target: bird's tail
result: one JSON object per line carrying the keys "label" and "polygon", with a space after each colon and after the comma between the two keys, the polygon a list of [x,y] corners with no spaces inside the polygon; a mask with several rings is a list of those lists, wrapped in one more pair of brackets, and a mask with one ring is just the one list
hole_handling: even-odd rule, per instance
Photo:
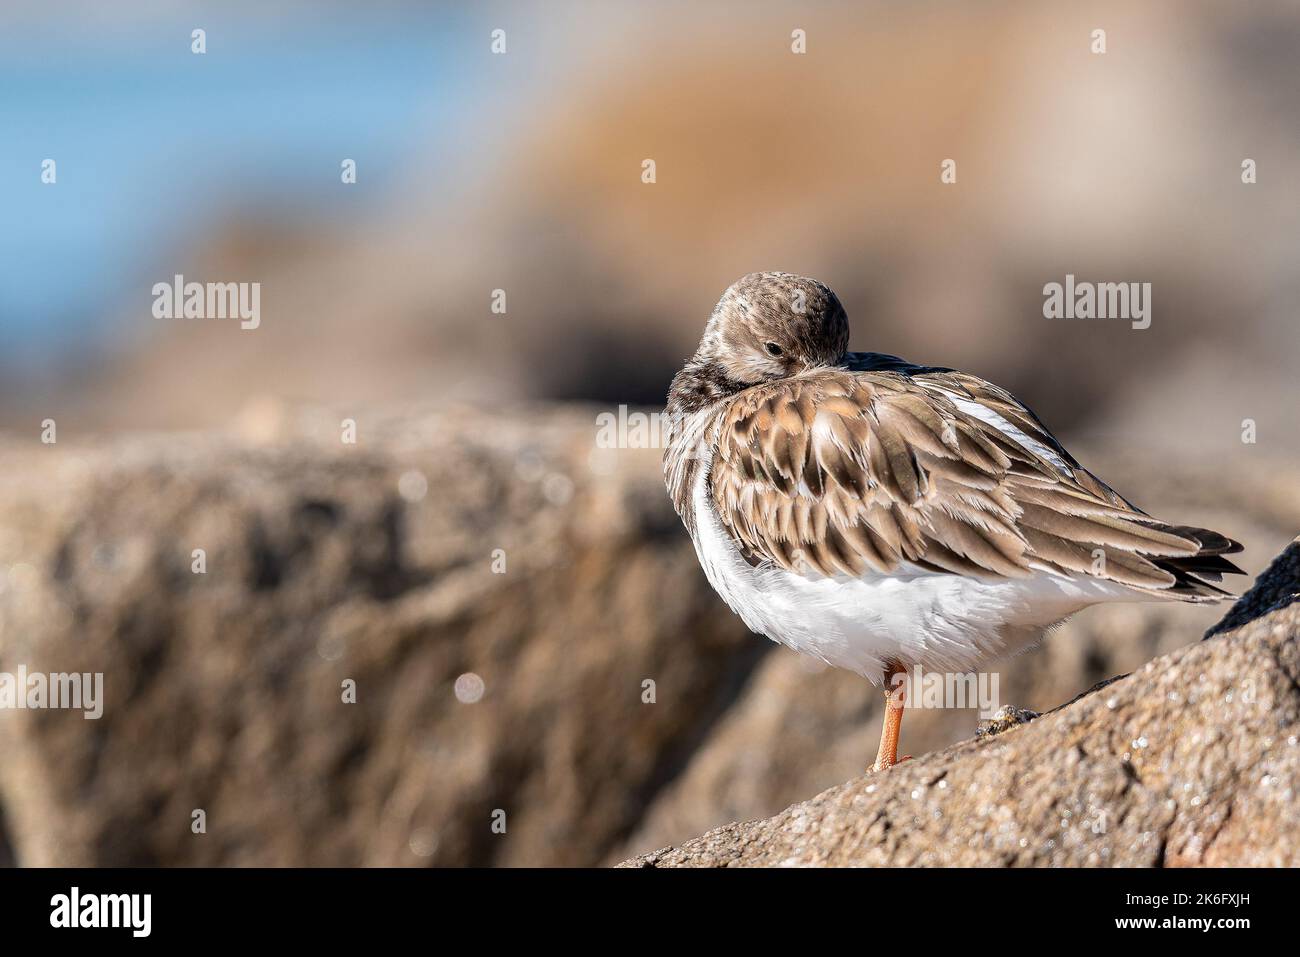
{"label": "bird's tail", "polygon": [[1175,576],[1175,584],[1160,591],[1161,595],[1189,602],[1214,602],[1236,597],[1230,592],[1218,586],[1225,574],[1245,574],[1244,570],[1222,556],[1242,551],[1241,544],[1215,531],[1198,527],[1161,524],[1160,530],[1195,542],[1199,547],[1195,554],[1177,557],[1144,556],[1153,564]]}

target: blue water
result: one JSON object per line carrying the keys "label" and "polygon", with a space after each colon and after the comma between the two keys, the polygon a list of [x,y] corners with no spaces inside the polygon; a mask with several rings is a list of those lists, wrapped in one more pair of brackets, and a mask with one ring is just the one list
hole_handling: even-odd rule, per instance
{"label": "blue water", "polygon": [[[0,21],[0,365],[30,369],[103,342],[112,332],[108,325],[140,290],[142,278],[166,269],[168,247],[196,243],[206,227],[239,210],[330,217],[360,217],[383,201],[383,191],[413,174],[435,179],[439,138],[454,120],[472,110],[483,88],[468,80],[466,35],[485,38],[487,31],[465,24],[465,14],[442,8],[375,11],[362,5],[297,8],[292,16],[270,17],[245,7],[152,11],[147,18],[116,15],[117,7],[82,7],[75,18],[45,3],[41,12]],[[358,185],[340,185],[340,163],[346,157],[358,161]],[[57,161],[57,185],[41,184],[41,164],[47,157]],[[190,52],[192,28],[207,30],[207,54]]]}

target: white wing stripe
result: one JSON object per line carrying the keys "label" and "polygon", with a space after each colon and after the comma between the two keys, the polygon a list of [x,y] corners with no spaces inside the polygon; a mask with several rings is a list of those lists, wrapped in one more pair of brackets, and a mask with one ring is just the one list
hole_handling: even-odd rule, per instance
{"label": "white wing stripe", "polygon": [[1053,450],[1039,441],[1032,438],[996,412],[977,402],[946,390],[942,390],[960,410],[979,419],[985,423],[995,428],[1014,441],[1050,462],[1066,476],[1073,476],[1073,469]]}

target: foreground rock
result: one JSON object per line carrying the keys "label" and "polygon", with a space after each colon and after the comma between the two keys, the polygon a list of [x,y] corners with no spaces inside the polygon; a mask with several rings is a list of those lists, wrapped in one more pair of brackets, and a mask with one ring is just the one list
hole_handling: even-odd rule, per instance
{"label": "foreground rock", "polygon": [[[886,774],[862,776],[765,820],[724,826],[677,847],[637,857],[628,866],[917,865],[996,866],[1297,866],[1300,862],[1294,831],[1300,807],[1300,603],[1283,601],[1229,632],[1155,660],[1130,675],[1031,722],[899,765]],[[1295,594],[1300,545],[1293,545],[1258,586],[1256,595]]]}

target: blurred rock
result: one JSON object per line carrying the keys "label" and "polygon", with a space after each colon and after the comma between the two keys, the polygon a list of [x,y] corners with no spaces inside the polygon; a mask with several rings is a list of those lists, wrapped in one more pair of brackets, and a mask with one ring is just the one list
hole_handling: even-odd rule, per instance
{"label": "blurred rock", "polygon": [[[1238,440],[1242,417],[1258,418],[1262,444],[1298,441],[1287,424],[1300,339],[1292,333],[1299,178],[1273,174],[1300,162],[1300,98],[1295,97],[1300,10],[1284,2],[1252,4],[1248,15],[1207,2],[1110,3],[1074,8],[1000,2],[933,10],[883,1],[800,6],[810,52],[793,56],[786,8],[670,3],[648,16],[637,5],[577,3],[511,16],[530,41],[508,57],[465,60],[466,117],[405,159],[407,176],[305,209],[250,203],[242,175],[203,205],[176,210],[177,233],[103,315],[113,348],[36,386],[0,375],[0,420],[20,429],[49,415],[112,429],[211,427],[226,422],[229,408],[252,390],[339,404],[417,399],[659,402],[725,286],[751,270],[781,268],[817,276],[837,290],[852,318],[853,346],[971,370],[1017,392],[1057,430],[1141,418],[1146,442],[1164,434],[1186,451]],[[262,282],[266,309],[258,331],[151,317],[149,285],[175,275]],[[1042,287],[1070,273],[1091,281],[1151,281],[1156,309],[1151,328],[1136,332],[1127,323],[1044,320]],[[1089,33],[1103,20],[1115,46],[1105,57],[1089,53]],[[1244,156],[1260,161],[1259,184],[1240,182]],[[508,314],[490,311],[495,288],[508,291]],[[940,183],[944,158],[958,162],[957,183]],[[640,182],[644,158],[657,161],[656,183]]]}
{"label": "blurred rock", "polygon": [[[85,721],[80,711],[0,711],[0,819],[20,865],[229,865],[585,864],[601,859],[637,822],[766,649],[713,597],[662,491],[657,451],[594,451],[595,414],[580,410],[490,418],[462,411],[413,416],[391,425],[360,413],[356,446],[340,443],[339,417],[272,415],[298,432],[273,449],[213,436],[140,436],[75,448],[5,444],[6,473],[0,494],[0,671],[104,672],[104,717]],[[206,549],[206,575],[190,571],[196,548]],[[206,834],[191,833],[193,810],[206,811]],[[356,681],[356,704],[341,701],[344,680]],[[642,702],[646,680],[655,681],[655,703]],[[505,811],[506,833],[492,831],[496,811]]]}
{"label": "blurred rock", "polygon": [[900,765],[885,774],[866,774],[766,820],[723,826],[683,845],[640,856],[626,864],[643,867],[690,866],[928,865],[949,866],[1297,866],[1300,856],[1292,836],[1300,802],[1300,606],[1292,604],[1212,640],[1156,659],[1129,676],[1030,723]]}

